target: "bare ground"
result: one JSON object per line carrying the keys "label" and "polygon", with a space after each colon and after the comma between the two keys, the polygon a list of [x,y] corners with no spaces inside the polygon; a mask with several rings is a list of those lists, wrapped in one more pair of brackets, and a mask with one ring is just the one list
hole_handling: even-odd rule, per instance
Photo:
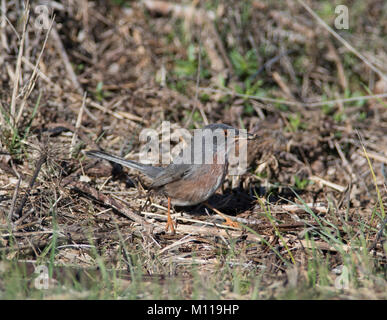
{"label": "bare ground", "polygon": [[[351,1],[351,29],[339,33],[376,68],[376,72],[328,32],[296,1],[281,2],[253,1],[239,3],[179,4],[152,1],[136,2],[120,5],[99,1],[65,1],[55,6],[55,22],[51,29],[38,29],[35,23],[38,18],[33,9],[25,33],[23,29],[23,7],[13,2],[5,4],[8,22],[1,27],[0,80],[1,126],[0,155],[0,263],[0,296],[19,297],[171,298],[386,298],[386,271],[385,210],[387,195],[387,99],[379,95],[387,92],[386,22],[384,2],[373,0],[362,6],[360,1]],[[147,205],[147,182],[135,172],[86,158],[82,151],[98,148],[136,160],[141,146],[138,137],[143,127],[160,130],[162,121],[170,121],[174,127],[199,128],[208,123],[223,122],[256,133],[260,138],[249,145],[248,172],[241,176],[229,176],[210,203],[239,223],[239,228],[228,228],[216,214],[202,206],[176,209],[177,233],[172,235],[164,231],[166,216],[165,198],[155,195]],[[28,283],[32,283],[34,266],[47,263],[52,269],[52,290],[42,296],[33,290],[10,290],[12,270],[18,269]],[[332,26],[334,2],[311,1],[311,8]],[[336,279],[348,271],[349,287],[339,288]],[[72,291],[75,282],[81,285]],[[46,34],[50,34],[44,47]]]}

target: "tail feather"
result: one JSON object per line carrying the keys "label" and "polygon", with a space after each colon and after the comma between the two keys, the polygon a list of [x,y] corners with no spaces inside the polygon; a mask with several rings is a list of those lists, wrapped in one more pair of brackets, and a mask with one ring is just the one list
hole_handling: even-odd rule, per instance
{"label": "tail feather", "polygon": [[102,159],[112,162],[117,163],[130,168],[135,169],[141,172],[151,178],[155,178],[163,169],[160,167],[155,167],[150,165],[146,165],[130,160],[128,160],[109,154],[102,151],[93,150],[91,151],[86,152],[86,155],[90,157]]}

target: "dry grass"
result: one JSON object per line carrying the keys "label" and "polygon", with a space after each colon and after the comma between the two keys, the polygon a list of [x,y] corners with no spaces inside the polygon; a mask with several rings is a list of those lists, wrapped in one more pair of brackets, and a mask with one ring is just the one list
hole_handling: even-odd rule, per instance
{"label": "dry grass", "polygon": [[[334,30],[333,36],[297,1],[202,2],[178,4],[151,1],[133,2],[70,1],[49,2],[55,11],[54,23],[41,30],[36,27],[38,18],[32,5],[27,23],[27,10],[17,1],[2,1],[1,11],[8,19],[0,27],[0,298],[122,298],[139,299],[162,298],[173,299],[340,298],[386,299],[386,262],[385,221],[387,169],[387,85],[383,78],[387,73],[386,8],[382,1],[353,1],[350,7],[350,30]],[[139,133],[144,128],[160,129],[163,120],[172,122],[174,127],[200,128],[207,122],[224,122],[257,134],[261,138],[249,145],[249,171],[242,176],[228,177],[222,188],[211,200],[211,204],[240,223],[240,229],[225,227],[216,215],[202,207],[176,209],[177,232],[174,236],[164,232],[166,213],[164,199],[155,195],[147,206],[146,181],[134,173],[83,157],[82,150],[98,148],[136,160],[140,148]],[[334,1],[309,1],[311,10],[331,27],[334,19]],[[34,289],[35,265],[47,265],[51,277],[49,290]],[[337,277],[348,279],[347,286],[341,289]]]}

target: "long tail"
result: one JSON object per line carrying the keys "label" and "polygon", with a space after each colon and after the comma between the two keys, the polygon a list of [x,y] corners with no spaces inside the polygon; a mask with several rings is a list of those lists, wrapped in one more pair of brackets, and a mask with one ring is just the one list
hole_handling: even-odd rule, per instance
{"label": "long tail", "polygon": [[155,167],[150,165],[146,165],[133,161],[124,159],[104,152],[95,150],[93,150],[91,151],[86,152],[86,155],[90,157],[103,159],[109,161],[123,165],[123,166],[138,170],[139,171],[151,178],[154,178],[164,169],[160,167]]}

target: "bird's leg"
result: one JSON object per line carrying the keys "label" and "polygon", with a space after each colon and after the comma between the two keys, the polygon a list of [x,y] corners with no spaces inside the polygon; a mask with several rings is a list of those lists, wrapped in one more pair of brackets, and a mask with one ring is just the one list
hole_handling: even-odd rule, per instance
{"label": "bird's leg", "polygon": [[167,218],[167,222],[165,230],[168,231],[170,227],[171,231],[171,233],[174,234],[175,232],[175,226],[173,220],[172,220],[170,212],[171,208],[171,199],[172,198],[168,197],[168,207]]}
{"label": "bird's leg", "polygon": [[232,226],[230,227],[240,228],[240,227],[239,223],[235,222],[236,221],[231,220],[231,218],[221,212],[212,206],[207,202],[205,202],[203,203],[217,214],[224,218],[226,220],[225,225]]}

